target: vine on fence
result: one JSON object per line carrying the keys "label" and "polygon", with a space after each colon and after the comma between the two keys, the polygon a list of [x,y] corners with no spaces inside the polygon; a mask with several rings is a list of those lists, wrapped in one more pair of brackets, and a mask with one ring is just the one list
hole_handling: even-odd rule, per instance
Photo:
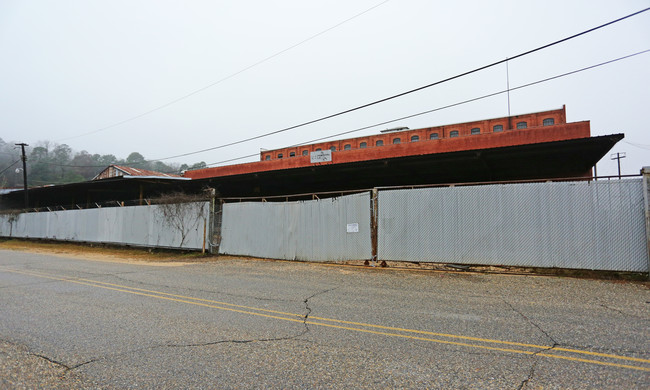
{"label": "vine on fence", "polygon": [[163,218],[163,223],[179,232],[181,236],[181,240],[179,247],[183,246],[190,231],[194,228],[198,228],[199,223],[202,219],[206,218],[204,204],[209,198],[204,195],[195,195],[179,192],[161,195],[161,196],[151,200],[158,206]]}
{"label": "vine on fence", "polygon": [[9,237],[11,237],[13,233],[13,230],[14,224],[18,219],[21,213],[20,211],[16,210],[3,210],[5,211],[0,211],[0,217],[1,219],[5,219],[8,224],[9,224]]}

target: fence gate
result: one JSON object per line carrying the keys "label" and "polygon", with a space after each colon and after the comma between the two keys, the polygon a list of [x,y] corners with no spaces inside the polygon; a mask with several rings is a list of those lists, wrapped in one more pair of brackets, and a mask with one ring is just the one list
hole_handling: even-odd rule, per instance
{"label": "fence gate", "polygon": [[219,249],[220,254],[242,255],[291,260],[334,261],[357,259],[371,259],[370,192],[351,195],[317,200],[286,202],[256,202],[224,203],[222,210],[221,239]]}

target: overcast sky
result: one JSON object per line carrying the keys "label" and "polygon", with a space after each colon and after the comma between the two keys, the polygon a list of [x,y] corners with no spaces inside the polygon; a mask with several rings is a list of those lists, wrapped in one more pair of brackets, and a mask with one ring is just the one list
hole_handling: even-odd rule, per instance
{"label": "overcast sky", "polygon": [[[159,159],[237,141],[308,121],[425,85],[520,53],[649,7],[650,1],[630,0],[608,1],[434,1],[430,0],[282,1],[175,1],[4,0],[0,1],[0,138],[7,140],[35,145],[43,139],[67,144],[75,150],[124,157],[136,150],[149,159]],[[512,115],[566,106],[568,121],[590,120],[592,136],[623,132],[626,137],[611,152],[626,152],[627,158],[622,161],[623,173],[638,173],[641,166],[650,166],[650,52],[626,60],[510,93]],[[506,66],[500,66],[334,119],[231,147],[164,161],[169,162],[205,162],[209,164],[332,135],[499,91],[506,88]],[[560,45],[508,62],[511,88],[648,49],[650,49],[650,11]],[[398,126],[425,127],[505,116],[508,112],[506,95],[502,95],[355,133],[355,137]],[[608,153],[598,165],[598,175],[616,174],[616,164]]]}

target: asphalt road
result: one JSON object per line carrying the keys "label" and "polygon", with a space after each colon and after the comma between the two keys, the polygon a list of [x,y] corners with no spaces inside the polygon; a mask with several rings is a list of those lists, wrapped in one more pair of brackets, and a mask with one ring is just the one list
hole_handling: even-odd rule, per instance
{"label": "asphalt road", "polygon": [[650,289],[641,283],[546,277],[409,271],[235,259],[177,266],[157,266],[94,261],[0,250],[0,388],[456,388],[579,388],[646,389],[650,387]]}

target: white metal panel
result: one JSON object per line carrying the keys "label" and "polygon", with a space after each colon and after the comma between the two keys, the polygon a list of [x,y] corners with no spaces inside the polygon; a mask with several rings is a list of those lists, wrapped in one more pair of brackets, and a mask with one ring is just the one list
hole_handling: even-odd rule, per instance
{"label": "white metal panel", "polygon": [[[267,202],[226,203],[223,207],[220,253],[292,260],[329,261],[355,259],[369,259],[371,255],[370,230],[370,193],[364,193],[320,200],[281,203]],[[347,225],[357,223],[359,227],[358,232],[347,232]]]}
{"label": "white metal panel", "polygon": [[148,206],[118,207],[19,214],[15,216],[9,215],[0,215],[0,236],[10,237],[39,238],[69,241],[96,242],[159,247],[194,249],[203,248],[203,227],[209,213],[209,202],[185,203],[174,224],[164,213],[163,206],[157,205]]}
{"label": "white metal panel", "polygon": [[424,262],[571,268],[644,272],[648,270],[645,237],[642,182],[637,179],[595,182],[566,182],[472,186],[386,191],[379,192],[378,257],[382,260],[400,260]]}

